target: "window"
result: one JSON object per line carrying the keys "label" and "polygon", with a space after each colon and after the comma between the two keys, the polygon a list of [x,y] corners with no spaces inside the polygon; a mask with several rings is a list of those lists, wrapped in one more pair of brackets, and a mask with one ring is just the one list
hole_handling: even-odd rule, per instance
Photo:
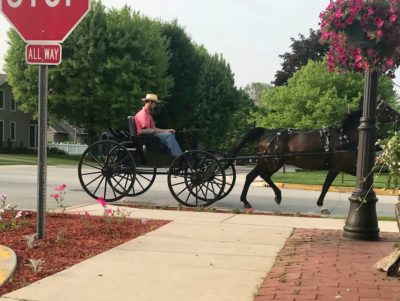
{"label": "window", "polygon": [[16,141],[16,122],[12,121],[10,123],[10,140],[12,141]]}
{"label": "window", "polygon": [[5,100],[4,102],[5,95],[4,90],[0,90],[0,110],[4,110],[4,106]]}
{"label": "window", "polygon": [[16,111],[16,101],[13,96],[12,98],[11,96],[11,100],[10,109],[12,111]]}
{"label": "window", "polygon": [[0,141],[4,141],[4,121],[2,120],[0,120]]}
{"label": "window", "polygon": [[38,126],[34,124],[30,124],[32,125],[29,125],[29,148],[37,148],[38,146]]}

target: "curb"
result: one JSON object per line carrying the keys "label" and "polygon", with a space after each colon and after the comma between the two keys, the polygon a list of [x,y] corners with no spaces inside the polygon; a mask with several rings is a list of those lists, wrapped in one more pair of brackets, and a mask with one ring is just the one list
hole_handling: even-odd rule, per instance
{"label": "curb", "polygon": [[[322,189],[322,185],[307,185],[303,184],[283,183],[275,183],[277,187],[281,188],[290,189],[308,190],[313,191],[321,191]],[[376,188],[374,191],[377,195],[397,196],[400,194],[400,190],[396,190]],[[354,187],[332,186],[331,186],[329,190],[329,192],[337,192],[341,193],[345,192],[349,193],[353,192],[354,188]],[[262,181],[255,181],[252,185],[259,187],[269,187],[269,186],[266,182]]]}

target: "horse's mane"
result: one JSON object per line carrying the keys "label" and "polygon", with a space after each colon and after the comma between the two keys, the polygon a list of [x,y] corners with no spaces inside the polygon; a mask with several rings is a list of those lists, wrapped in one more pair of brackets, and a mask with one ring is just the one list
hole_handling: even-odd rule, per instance
{"label": "horse's mane", "polygon": [[339,125],[339,127],[343,129],[344,133],[345,132],[349,130],[353,130],[358,127],[362,114],[361,110],[355,110],[351,111],[347,114],[345,116]]}

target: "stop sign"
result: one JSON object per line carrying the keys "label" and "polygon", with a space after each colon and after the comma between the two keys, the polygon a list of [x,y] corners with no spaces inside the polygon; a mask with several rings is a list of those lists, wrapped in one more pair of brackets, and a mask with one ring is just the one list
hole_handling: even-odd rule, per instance
{"label": "stop sign", "polygon": [[44,43],[49,42],[62,43],[76,26],[90,10],[90,0],[0,0],[0,10],[17,31],[25,42]]}

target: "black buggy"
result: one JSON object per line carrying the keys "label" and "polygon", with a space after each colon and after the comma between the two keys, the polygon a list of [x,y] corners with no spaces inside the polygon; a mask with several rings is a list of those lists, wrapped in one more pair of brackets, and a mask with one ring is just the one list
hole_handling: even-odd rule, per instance
{"label": "black buggy", "polygon": [[134,116],[128,116],[128,130],[113,132],[121,138],[122,142],[107,140],[99,141],[89,146],[81,156],[78,167],[79,180],[84,190],[92,197],[96,199],[101,198],[108,202],[114,202],[126,197],[134,197],[144,193],[151,187],[155,180],[157,175],[167,175],[168,186],[172,195],[180,204],[190,207],[206,207],[223,198],[231,192],[236,180],[236,173],[233,161],[220,158],[206,151],[196,150],[185,151],[182,155],[175,159],[170,156],[163,147],[158,138],[152,135],[136,135]]}

